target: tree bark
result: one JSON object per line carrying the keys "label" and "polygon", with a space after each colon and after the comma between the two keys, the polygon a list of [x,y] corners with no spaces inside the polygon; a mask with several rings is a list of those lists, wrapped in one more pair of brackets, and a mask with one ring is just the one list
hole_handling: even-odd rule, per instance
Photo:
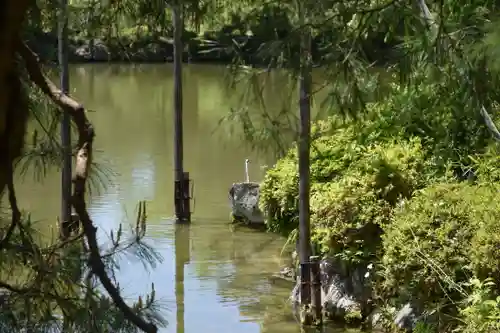
{"label": "tree bark", "polygon": [[0,195],[3,194],[7,184],[12,163],[15,158],[19,157],[22,149],[28,116],[28,110],[24,96],[22,97],[21,84],[17,69],[16,60],[16,45],[23,22],[29,6],[29,0],[4,0],[0,2]]}

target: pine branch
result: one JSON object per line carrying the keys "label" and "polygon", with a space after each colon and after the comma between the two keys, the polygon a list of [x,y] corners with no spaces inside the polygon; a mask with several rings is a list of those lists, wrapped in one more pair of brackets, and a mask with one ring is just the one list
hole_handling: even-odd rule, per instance
{"label": "pine branch", "polygon": [[[484,120],[487,127],[491,132],[494,139],[498,142],[500,142],[500,132],[497,128],[487,110],[484,105],[480,105],[480,113]],[[417,3],[421,10],[423,16],[426,22],[429,26],[434,28],[439,29],[435,21],[432,17],[432,15],[425,1],[426,0],[417,0]],[[448,34],[446,36],[450,39],[454,39]]]}
{"label": "pine branch", "polygon": [[96,234],[96,229],[88,213],[85,200],[86,183],[88,178],[89,171],[92,161],[92,149],[95,133],[92,125],[86,116],[84,107],[73,99],[66,95],[51,82],[42,72],[37,56],[26,44],[19,40],[18,43],[18,52],[24,60],[30,79],[57,105],[65,112],[69,113],[77,127],[78,133],[78,151],[76,156],[75,173],[73,179],[73,189],[72,204],[82,223],[89,248],[90,253],[89,264],[93,272],[97,276],[117,307],[122,311],[126,318],[143,331],[147,333],[156,333],[158,330],[155,325],[147,322],[135,313],[125,302],[121,296],[118,288],[114,285],[106,271],[105,266],[101,257]]}

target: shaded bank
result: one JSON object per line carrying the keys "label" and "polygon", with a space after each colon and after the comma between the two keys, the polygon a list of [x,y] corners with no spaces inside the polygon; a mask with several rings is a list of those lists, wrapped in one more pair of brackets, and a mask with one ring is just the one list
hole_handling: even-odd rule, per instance
{"label": "shaded bank", "polygon": [[[73,37],[69,39],[69,62],[74,63],[126,62],[147,63],[161,63],[173,61],[173,41],[169,39],[148,37],[136,39],[131,39],[127,37],[119,37],[108,40],[98,38],[94,39],[89,39]],[[190,36],[185,43],[185,47],[183,57],[185,61],[198,62],[228,62],[232,59],[222,46],[221,42],[213,43],[203,42]],[[39,55],[44,60],[50,62],[57,62],[57,36],[50,33],[38,32],[34,32],[28,39],[29,44]]]}
{"label": "shaded bank", "polygon": [[[70,63],[132,62],[137,63],[161,63],[173,61],[173,40],[169,37],[151,36],[117,36],[109,39],[103,38],[89,38],[70,36],[68,55]],[[218,63],[225,64],[232,63],[237,59],[247,64],[268,66],[274,64],[276,55],[271,55],[261,51],[264,44],[281,41],[268,36],[249,36],[222,32],[206,32],[202,36],[190,31],[185,31],[183,36],[184,40],[183,60],[192,63]],[[46,62],[57,62],[57,34],[35,30],[26,35],[28,45]],[[393,46],[377,40],[370,40],[366,43],[366,53],[370,60],[381,65],[389,63],[396,55]],[[322,36],[318,36],[312,40],[312,54],[316,65],[320,66],[324,61],[324,57],[328,52],[323,46]],[[300,53],[298,43],[288,41],[288,51],[292,57]]]}

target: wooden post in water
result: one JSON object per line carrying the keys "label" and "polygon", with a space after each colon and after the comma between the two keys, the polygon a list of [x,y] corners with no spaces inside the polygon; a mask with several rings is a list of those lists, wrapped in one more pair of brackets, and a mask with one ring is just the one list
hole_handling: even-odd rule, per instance
{"label": "wooden post in water", "polygon": [[311,266],[312,286],[312,308],[313,320],[314,324],[318,326],[322,325],[323,318],[322,317],[322,310],[321,287],[320,262],[318,256],[311,256],[310,259]]}
{"label": "wooden post in water", "polygon": [[[71,140],[71,120],[68,112],[62,112],[61,130],[62,152],[63,160],[62,165],[61,188],[61,206],[60,229],[62,238],[66,237],[65,227],[71,223],[71,206],[72,184],[72,163]],[[60,70],[60,79],[61,91],[65,94],[69,94],[68,48],[68,33],[67,29],[68,23],[68,0],[60,0],[58,27],[58,59]]]}
{"label": "wooden post in water", "polygon": [[182,223],[189,223],[191,218],[189,203],[189,180],[187,181],[188,186],[183,186],[187,183],[184,178],[183,159],[183,111],[182,72],[182,57],[183,53],[182,38],[183,29],[182,18],[182,11],[181,0],[178,0],[173,4],[172,9],[174,32],[174,122],[175,129],[174,132],[174,161],[175,171],[174,194],[176,221]]}
{"label": "wooden post in water", "polygon": [[[304,325],[310,325],[312,321],[310,310],[311,296],[311,281],[310,258],[311,253],[310,236],[310,143],[311,74],[310,43],[310,32],[305,27],[301,37],[301,55],[300,78],[300,100],[299,104],[300,108],[299,139],[298,147],[299,181],[299,252],[301,279],[300,293],[301,299],[301,323]],[[305,4],[298,0],[297,3],[298,10],[302,23],[305,23]]]}
{"label": "wooden post in water", "polygon": [[190,202],[191,198],[190,191],[190,186],[191,182],[190,181],[189,172],[184,172],[183,175],[182,185],[182,189],[184,192],[182,194],[182,201],[183,211],[184,217],[186,221],[191,221],[191,213]]}

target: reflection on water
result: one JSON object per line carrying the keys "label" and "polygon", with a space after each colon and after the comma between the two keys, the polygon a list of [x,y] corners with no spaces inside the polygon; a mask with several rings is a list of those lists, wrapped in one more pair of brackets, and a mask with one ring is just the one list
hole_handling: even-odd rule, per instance
{"label": "reflection on water", "polygon": [[175,233],[175,283],[176,305],[176,314],[177,332],[185,332],[185,325],[184,321],[185,319],[184,294],[185,266],[189,264],[191,255],[190,244],[190,227],[186,225],[177,225]]}
{"label": "reflection on water", "polygon": [[[106,190],[92,195],[90,209],[94,221],[99,228],[99,236],[102,242],[107,232],[117,227],[119,223],[133,221],[133,210],[138,200],[148,200],[148,240],[165,260],[149,271],[130,255],[123,258],[118,279],[126,297],[135,297],[139,294],[148,292],[154,282],[157,296],[167,303],[165,316],[170,324],[161,332],[216,333],[300,332],[288,305],[289,287],[273,285],[268,278],[279,269],[283,239],[275,235],[242,230],[231,231],[227,223],[229,219],[227,192],[231,183],[244,180],[244,159],[249,157],[251,178],[258,180],[262,177],[261,165],[269,162],[249,150],[225,130],[214,131],[220,118],[228,112],[232,102],[224,92],[224,69],[220,67],[188,65],[184,71],[185,165],[195,183],[195,202],[194,220],[191,226],[177,226],[172,222],[173,208],[173,155],[172,68],[168,65],[121,66],[94,65],[73,67],[71,75],[72,92],[93,112],[89,114],[96,128],[96,148],[103,153],[96,154],[96,160],[112,169],[115,174]],[[59,208],[60,186],[58,172],[52,172],[42,183],[34,184],[28,180],[19,186],[22,207],[45,221],[44,233],[49,232]],[[265,94],[276,103],[277,96],[270,87]]]}

